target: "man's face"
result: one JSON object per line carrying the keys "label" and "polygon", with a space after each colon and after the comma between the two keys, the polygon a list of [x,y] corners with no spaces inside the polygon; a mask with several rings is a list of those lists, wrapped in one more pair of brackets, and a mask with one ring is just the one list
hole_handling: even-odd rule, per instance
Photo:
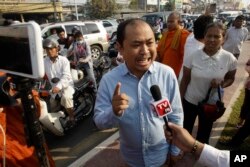
{"label": "man's face", "polygon": [[58,48],[45,48],[46,50],[47,55],[51,58],[53,58],[58,56]]}
{"label": "man's face", "polygon": [[58,35],[60,39],[64,39],[65,37],[65,32],[63,31],[58,34]]}
{"label": "man's face", "polygon": [[78,38],[77,36],[75,40],[78,41],[82,41],[83,40],[83,36],[79,36]]}
{"label": "man's face", "polygon": [[177,29],[179,25],[179,18],[173,14],[169,15],[169,16],[167,20],[167,26],[168,30],[171,30],[169,31]]}
{"label": "man's face", "polygon": [[238,19],[237,18],[234,22],[235,29],[236,28],[241,28],[243,24],[244,20]]}
{"label": "man's face", "polygon": [[138,22],[134,25],[127,25],[126,29],[125,30],[125,38],[122,47],[118,42],[118,49],[121,54],[123,56],[127,66],[131,73],[135,75],[139,78],[147,71],[154,60],[155,60],[157,52],[156,51],[156,46],[155,41],[154,34],[152,30],[146,23],[142,22]]}

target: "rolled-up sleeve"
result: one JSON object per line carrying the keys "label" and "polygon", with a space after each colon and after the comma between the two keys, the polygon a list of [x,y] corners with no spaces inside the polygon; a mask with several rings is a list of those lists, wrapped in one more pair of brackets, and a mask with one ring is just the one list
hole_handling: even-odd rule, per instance
{"label": "rolled-up sleeve", "polygon": [[105,78],[103,78],[100,83],[97,94],[94,112],[94,116],[93,118],[96,125],[99,129],[105,129],[112,128],[117,126],[117,120],[116,122],[117,117],[114,115],[112,107],[112,92],[109,92],[107,84],[107,79]]}

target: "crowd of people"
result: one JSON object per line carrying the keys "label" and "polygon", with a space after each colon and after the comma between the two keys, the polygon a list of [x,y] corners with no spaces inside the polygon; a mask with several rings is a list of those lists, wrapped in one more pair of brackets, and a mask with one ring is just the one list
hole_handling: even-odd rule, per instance
{"label": "crowd of people", "polygon": [[[65,38],[65,33],[62,29],[56,32],[58,38],[50,37],[43,41],[43,46],[47,54],[44,60],[46,77],[52,85],[52,93],[56,94],[61,93],[61,99],[60,104],[65,107],[70,120],[74,123],[73,104],[73,79],[70,68],[84,68],[93,81],[97,92],[93,119],[98,128],[103,129],[119,127],[121,153],[127,165],[132,166],[161,166],[165,165],[174,166],[183,156],[183,152],[191,152],[197,160],[209,166],[220,166],[223,162],[224,166],[229,166],[229,151],[222,151],[208,145],[210,135],[214,121],[209,119],[198,107],[198,103],[205,98],[210,87],[216,95],[218,87],[223,93],[223,89],[233,84],[237,68],[237,61],[242,50],[242,44],[247,38],[248,31],[242,26],[244,16],[239,16],[235,19],[234,26],[227,30],[221,23],[213,22],[213,17],[209,15],[200,15],[193,23],[193,33],[181,26],[181,15],[177,12],[172,12],[169,16],[167,22],[167,30],[163,30],[160,17],[157,21],[155,29],[141,19],[129,19],[120,23],[117,29],[117,41],[116,45],[119,55],[122,55],[123,62],[118,66],[103,76],[97,90],[93,69],[93,64],[89,45],[84,41],[82,31],[72,31],[73,37]],[[246,64],[246,70],[249,74],[245,87],[245,97],[240,116],[239,130],[229,143],[233,145],[240,145],[249,134],[250,120],[249,108],[250,72],[250,58]],[[170,103],[170,112],[167,116],[168,128],[166,128],[166,120],[156,115],[152,105],[154,101],[159,102],[162,98]],[[157,100],[149,88],[154,85],[158,85],[161,91]],[[197,136],[192,137],[194,123],[197,115],[199,119]],[[18,163],[22,163],[18,154],[11,155],[10,161],[19,159]],[[51,82],[54,77],[60,78],[58,83]],[[0,103],[1,110],[5,110],[5,103]],[[23,159],[33,154],[26,153]],[[214,103],[219,99],[213,99],[209,103]],[[48,152],[50,163],[54,165]],[[163,34],[161,38],[157,38],[159,34]],[[0,146],[0,154],[4,148]],[[7,112],[0,112],[1,116]],[[23,132],[19,135],[25,136]],[[67,52],[62,52],[65,48]],[[55,102],[52,98],[51,103]],[[27,149],[28,152],[33,150]]]}
{"label": "crowd of people", "polygon": [[[120,130],[120,144],[121,152],[126,163],[130,166],[160,166],[165,164],[174,165],[182,156],[181,152],[171,148],[178,148],[185,152],[192,152],[198,160],[210,166],[219,166],[222,162],[225,166],[229,166],[229,151],[222,151],[208,145],[210,135],[214,121],[209,119],[198,107],[198,103],[205,98],[210,87],[212,90],[212,94],[216,94],[218,87],[222,95],[225,88],[233,84],[237,68],[237,62],[238,56],[224,48],[223,44],[227,42],[231,29],[227,30],[220,22],[214,22],[213,16],[207,15],[202,15],[196,19],[193,24],[193,33],[191,33],[181,26],[181,18],[179,12],[174,12],[169,15],[167,23],[167,30],[162,32],[162,36],[156,45],[151,39],[156,37],[155,29],[150,29],[147,23],[139,19],[131,19],[119,24],[117,36],[118,50],[124,56],[125,63],[107,74],[103,78],[98,89],[95,110],[94,120],[97,126],[101,129],[109,128],[118,126]],[[172,113],[168,114],[168,121],[172,123],[170,125],[171,133],[165,130],[167,141],[164,141],[164,146],[159,147],[162,143],[162,127],[165,124],[164,119],[156,117],[152,114],[152,108],[148,103],[153,100],[150,94],[149,86],[155,84],[159,85],[163,97],[168,99],[172,107]],[[241,50],[242,44],[246,39],[243,33],[239,33],[235,42],[234,46]],[[235,21],[235,29],[245,30],[240,21],[243,17],[239,15]],[[195,119],[199,117],[197,136],[191,137]],[[248,136],[247,129],[241,128],[236,136],[244,136],[243,140]],[[213,99],[209,103],[215,103],[220,99],[218,95],[213,95]],[[243,127],[248,125],[247,118],[244,117],[245,123]],[[238,141],[238,137],[233,137],[232,142]],[[184,129],[173,124],[183,125]],[[154,155],[157,147],[158,154]],[[165,72],[160,72],[166,67]],[[181,80],[178,85],[177,79]],[[158,60],[161,64],[156,64]],[[174,71],[175,78],[172,76]]]}

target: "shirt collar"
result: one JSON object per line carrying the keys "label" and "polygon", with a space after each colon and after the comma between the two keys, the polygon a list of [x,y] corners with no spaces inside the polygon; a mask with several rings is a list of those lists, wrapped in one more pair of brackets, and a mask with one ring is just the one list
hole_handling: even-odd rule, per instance
{"label": "shirt collar", "polygon": [[202,52],[203,52],[201,59],[202,57],[202,60],[213,59],[214,60],[218,60],[219,58],[220,53],[222,49],[222,47],[220,47],[220,49],[212,56],[208,56],[203,50],[202,48]]}
{"label": "shirt collar", "polygon": [[[122,69],[121,72],[122,75],[126,75],[129,74],[133,75],[128,69],[126,63],[124,63],[120,64],[120,65]],[[150,66],[147,72],[146,73],[149,72],[149,73],[153,73],[156,72],[155,67],[156,65],[154,61]]]}
{"label": "shirt collar", "polygon": [[[53,63],[53,60],[52,62],[49,56],[47,56],[47,60],[52,63]],[[58,61],[59,57],[59,54],[56,58],[54,63]]]}

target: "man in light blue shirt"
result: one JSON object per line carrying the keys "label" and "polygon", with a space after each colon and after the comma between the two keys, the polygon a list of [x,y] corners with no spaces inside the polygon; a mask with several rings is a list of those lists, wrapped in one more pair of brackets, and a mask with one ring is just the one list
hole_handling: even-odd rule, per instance
{"label": "man in light blue shirt", "polygon": [[117,32],[117,43],[119,52],[123,55],[125,62],[108,73],[103,77],[100,83],[96,99],[94,120],[98,128],[105,129],[115,127],[119,127],[120,133],[120,147],[123,158],[129,166],[139,167],[146,166],[151,166],[156,167],[161,166],[165,163],[169,151],[172,158],[178,156],[181,151],[175,146],[167,143],[164,133],[163,125],[165,120],[156,116],[149,103],[154,100],[150,91],[151,85],[158,85],[161,90],[162,96],[170,101],[173,112],[167,115],[169,121],[182,126],[183,122],[183,111],[179,91],[178,83],[174,71],[169,67],[154,61],[157,55],[154,34],[150,26],[145,22],[139,19],[131,19],[121,23],[118,27]]}

